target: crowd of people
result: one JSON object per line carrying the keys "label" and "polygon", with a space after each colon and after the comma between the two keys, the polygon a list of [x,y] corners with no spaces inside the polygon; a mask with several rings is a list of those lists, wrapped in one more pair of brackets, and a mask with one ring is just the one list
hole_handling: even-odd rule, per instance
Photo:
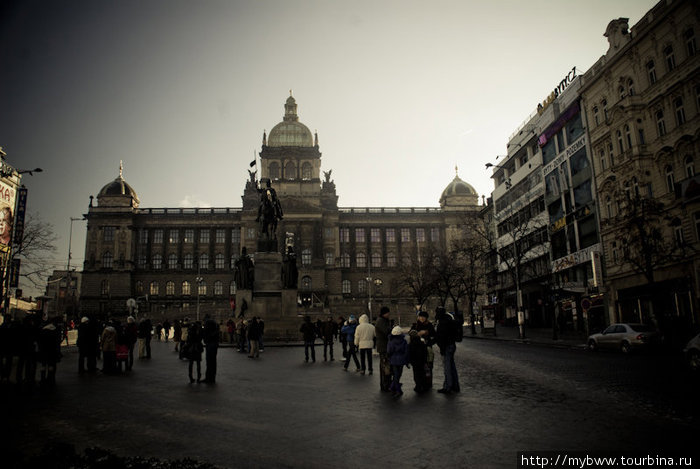
{"label": "crowd of people", "polygon": [[[364,313],[358,319],[352,314],[348,318],[328,316],[327,320],[312,322],[310,316],[305,316],[300,330],[304,343],[304,360],[316,362],[315,341],[322,340],[324,361],[334,361],[334,343],[339,342],[342,348],[343,370],[347,372],[352,361],[360,375],[374,374],[373,349],[377,350],[380,389],[397,397],[403,395],[401,379],[404,367],[412,369],[416,393],[424,393],[433,387],[434,345],[438,349],[443,363],[445,379],[439,393],[459,392],[460,388],[454,360],[455,343],[461,336],[461,324],[441,306],[436,309],[434,326],[426,311],[420,311],[407,334],[391,320],[389,307],[382,307],[374,325]],[[102,361],[101,371],[106,374],[118,374],[132,370],[135,356],[142,361],[151,359],[151,342],[153,338],[167,342],[172,338],[179,358],[188,362],[189,383],[216,383],[218,343],[225,339],[239,351],[252,359],[258,358],[263,350],[264,322],[261,317],[241,318],[237,323],[232,317],[224,325],[206,315],[203,321],[175,320],[172,324],[167,320],[154,326],[147,316],[138,321],[130,315],[124,323],[114,317],[102,322],[90,316],[82,317],[77,327],[78,374],[98,372],[98,359]],[[49,389],[55,385],[56,368],[61,359],[61,343],[67,340],[67,326],[58,319],[40,318],[36,315],[28,315],[22,320],[11,320],[7,316],[0,327],[0,383],[9,383],[11,376],[20,387],[33,388],[39,370],[41,388]],[[203,356],[207,364],[203,379],[201,365]]]}
{"label": "crowd of people", "polygon": [[333,361],[333,344],[336,339],[340,342],[344,359],[343,370],[347,372],[351,361],[361,375],[373,375],[373,351],[375,347],[379,358],[379,379],[381,392],[391,392],[394,397],[403,395],[401,379],[404,367],[413,369],[414,391],[420,394],[427,391],[433,387],[433,369],[435,357],[433,347],[437,345],[442,361],[445,379],[438,393],[448,394],[461,392],[454,358],[457,341],[461,340],[462,326],[452,313],[447,312],[444,307],[437,307],[435,313],[435,326],[429,319],[429,313],[420,310],[407,335],[400,326],[394,325],[390,318],[390,311],[388,307],[382,307],[375,324],[371,324],[367,315],[363,313],[358,320],[353,314],[346,320],[341,316],[335,321],[331,315],[324,321],[318,320],[313,324],[309,315],[305,316],[300,329],[304,343],[304,352],[305,362],[315,362],[315,340],[322,339],[323,345],[324,362],[329,358]]}

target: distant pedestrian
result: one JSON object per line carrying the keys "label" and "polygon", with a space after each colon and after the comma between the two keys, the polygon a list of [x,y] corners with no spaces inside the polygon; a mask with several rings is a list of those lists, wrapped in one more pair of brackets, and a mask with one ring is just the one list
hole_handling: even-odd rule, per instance
{"label": "distant pedestrian", "polygon": [[151,359],[151,347],[152,329],[153,329],[151,320],[148,318],[144,318],[139,324],[138,334],[139,344],[139,351],[138,355],[139,359]]}
{"label": "distant pedestrian", "polygon": [[138,326],[136,325],[135,318],[130,315],[127,319],[127,323],[124,329],[124,343],[128,350],[128,356],[125,367],[128,372],[133,368],[134,356],[134,351],[135,345],[138,339]]}
{"label": "distant pedestrian", "polygon": [[375,325],[376,341],[376,348],[379,355],[380,363],[379,362],[380,390],[386,392],[390,391],[391,377],[391,366],[388,359],[387,352],[387,346],[391,331],[391,322],[389,316],[390,311],[388,307],[384,306],[380,309],[380,313]]}
{"label": "distant pedestrian", "polygon": [[103,330],[101,337],[101,344],[103,364],[102,371],[107,374],[115,373],[117,369],[116,353],[117,337],[117,333],[116,329],[111,321],[109,321]]}
{"label": "distant pedestrian", "polygon": [[333,350],[333,346],[334,338],[337,334],[338,327],[332,316],[328,316],[327,321],[323,322],[320,333],[321,337],[323,341],[323,347],[324,361],[327,361],[328,351],[330,355],[330,361],[334,361]]}
{"label": "distant pedestrian", "polygon": [[185,343],[182,348],[184,358],[189,361],[188,372],[190,384],[195,382],[193,375],[193,366],[196,362],[197,374],[197,382],[201,382],[201,366],[202,352],[204,351],[204,347],[202,343],[202,330],[201,323],[198,321],[189,325],[187,332],[187,338]]}
{"label": "distant pedestrian", "polygon": [[181,345],[180,344],[182,340],[182,323],[180,319],[176,319],[173,324],[173,341],[175,345],[174,351],[178,352]]}
{"label": "distant pedestrian", "polygon": [[166,319],[163,324],[163,328],[165,341],[167,343],[169,338],[171,327],[171,323]]}
{"label": "distant pedestrian", "polygon": [[402,387],[400,380],[402,375],[403,367],[409,364],[409,360],[408,345],[405,339],[404,335],[400,326],[395,326],[392,330],[390,339],[387,346],[387,354],[391,365],[393,378],[390,388],[394,397],[397,397],[403,394]]}
{"label": "distant pedestrian", "polygon": [[97,358],[99,347],[99,336],[96,322],[87,317],[83,317],[80,322],[78,329],[77,345],[79,353],[78,371],[82,374],[87,370],[90,373],[97,371]]}
{"label": "distant pedestrian", "polygon": [[253,317],[248,323],[247,328],[248,343],[249,347],[249,351],[248,358],[259,358],[259,337],[260,332],[259,325],[257,318]]}
{"label": "distant pedestrian", "polygon": [[155,330],[155,334],[157,341],[161,341],[162,334],[163,330],[163,326],[160,322],[156,324]]}
{"label": "distant pedestrian", "polygon": [[453,392],[460,392],[460,389],[456,367],[454,359],[456,348],[455,338],[459,330],[456,328],[461,327],[455,320],[453,315],[445,311],[444,307],[438,307],[436,310],[436,318],[437,322],[436,333],[436,342],[443,358],[444,376],[445,376],[443,386],[438,392],[440,393],[449,394]]}
{"label": "distant pedestrian", "polygon": [[226,326],[229,339],[229,343],[232,345],[234,344],[236,328],[234,319],[228,319]]}
{"label": "distant pedestrian", "polygon": [[189,318],[186,316],[182,322],[181,329],[181,335],[179,353],[179,359],[181,360],[186,359],[184,355],[185,355],[185,346],[191,324]]}
{"label": "distant pedestrian", "polygon": [[57,364],[61,359],[62,355],[60,349],[62,341],[61,337],[61,333],[57,325],[58,321],[54,319],[43,326],[39,332],[37,344],[38,346],[38,361],[41,365],[40,376],[40,388],[44,390],[55,388],[56,380],[56,372]]}
{"label": "distant pedestrian", "polygon": [[347,325],[348,325],[348,321],[343,318],[343,316],[339,316],[338,321],[339,340],[341,344],[343,360],[347,359],[347,339],[346,335],[342,333],[342,328]]}
{"label": "distant pedestrian", "polygon": [[359,324],[355,331],[354,340],[354,345],[359,349],[361,365],[361,374],[364,376],[366,369],[370,375],[373,373],[372,360],[372,350],[374,346],[375,332],[375,326],[369,323],[369,319],[366,314],[362,314],[359,319]]}
{"label": "distant pedestrian", "polygon": [[242,319],[239,324],[237,328],[238,342],[238,352],[243,353],[247,353],[248,330],[247,331],[248,326],[248,322],[246,319]]}
{"label": "distant pedestrian", "polygon": [[356,366],[356,372],[361,371],[360,364],[358,360],[354,338],[357,325],[356,319],[354,315],[349,315],[348,324],[341,329],[341,333],[344,337],[347,344],[347,352],[344,365],[344,371],[348,371],[348,367],[352,357]]}
{"label": "distant pedestrian", "polygon": [[311,352],[311,356],[312,362],[315,362],[315,339],[318,334],[318,330],[316,326],[311,322],[311,318],[308,315],[304,317],[304,320],[300,328],[300,332],[302,333],[304,344],[305,362],[309,362],[309,351]]}
{"label": "distant pedestrian", "polygon": [[204,324],[203,337],[206,354],[206,366],[205,379],[203,382],[212,384],[215,383],[217,368],[217,357],[219,342],[219,325],[208,315],[206,315]]}

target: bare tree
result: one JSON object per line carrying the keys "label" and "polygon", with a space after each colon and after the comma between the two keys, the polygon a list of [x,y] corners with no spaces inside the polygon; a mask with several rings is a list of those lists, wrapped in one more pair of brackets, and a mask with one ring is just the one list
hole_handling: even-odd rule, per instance
{"label": "bare tree", "polygon": [[20,245],[13,248],[12,259],[20,259],[20,279],[30,283],[33,287],[43,289],[46,284],[46,280],[51,273],[54,267],[51,260],[56,251],[55,243],[58,238],[52,225],[42,220],[39,215],[33,213],[27,215]]}
{"label": "bare tree", "polygon": [[409,255],[404,256],[399,267],[397,281],[400,288],[406,291],[415,299],[416,303],[421,309],[429,297],[435,293],[435,273],[433,260],[435,255],[435,251],[433,247],[429,245],[417,249]]}

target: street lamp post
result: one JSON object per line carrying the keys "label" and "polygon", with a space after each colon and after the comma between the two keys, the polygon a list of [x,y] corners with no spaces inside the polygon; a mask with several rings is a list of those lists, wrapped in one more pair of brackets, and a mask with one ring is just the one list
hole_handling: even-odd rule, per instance
{"label": "street lamp post", "polygon": [[197,290],[196,309],[196,313],[197,321],[201,320],[200,319],[200,289],[203,279],[200,274],[201,274],[201,267],[198,262],[198,275],[195,279],[195,280],[197,284]]}

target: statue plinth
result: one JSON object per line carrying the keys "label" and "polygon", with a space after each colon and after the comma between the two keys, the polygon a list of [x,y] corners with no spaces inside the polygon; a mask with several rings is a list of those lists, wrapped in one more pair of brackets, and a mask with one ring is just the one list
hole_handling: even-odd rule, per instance
{"label": "statue plinth", "polygon": [[258,253],[275,253],[278,251],[277,238],[268,239],[264,236],[260,236],[257,240],[257,246],[256,257]]}
{"label": "statue plinth", "polygon": [[278,252],[256,252],[254,257],[255,265],[254,290],[258,292],[280,291],[282,288],[281,274],[282,266],[282,254]]}

